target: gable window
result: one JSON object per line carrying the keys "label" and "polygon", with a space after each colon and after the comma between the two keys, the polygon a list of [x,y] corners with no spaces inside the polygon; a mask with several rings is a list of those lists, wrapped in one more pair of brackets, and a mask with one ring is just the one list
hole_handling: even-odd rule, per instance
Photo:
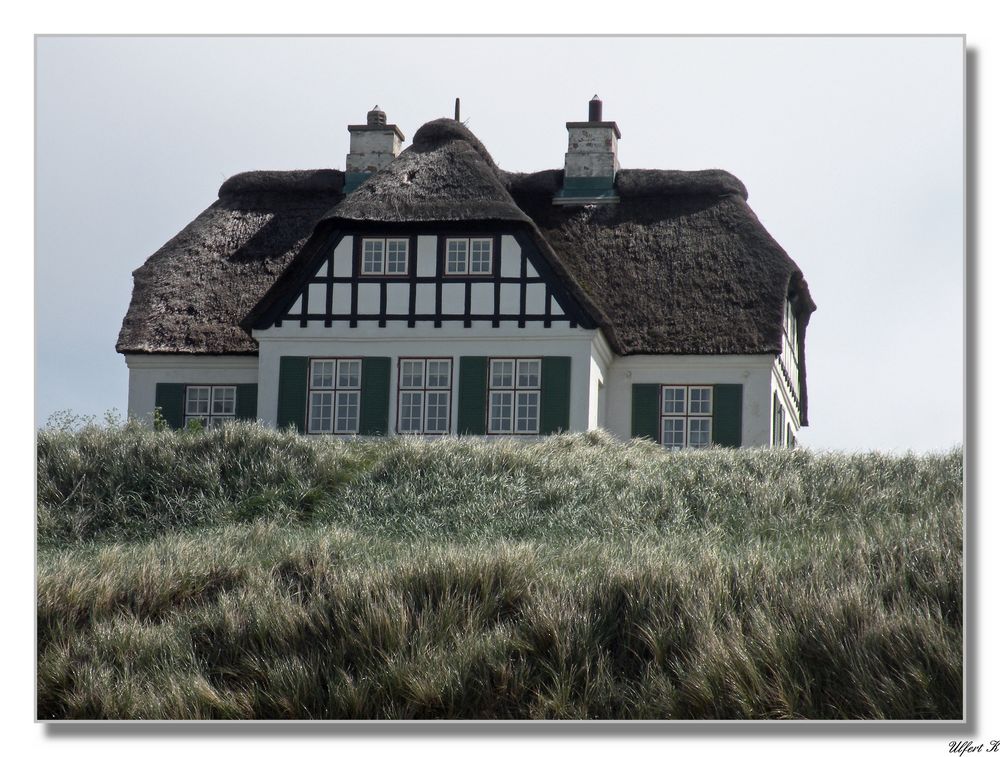
{"label": "gable window", "polygon": [[399,433],[422,434],[445,434],[449,432],[452,383],[452,360],[448,358],[401,358],[399,362],[398,381],[397,429]]}
{"label": "gable window", "polygon": [[310,434],[358,434],[360,414],[361,359],[315,359],[310,361],[309,395],[307,427]]}
{"label": "gable window", "polygon": [[537,434],[539,430],[539,416],[541,381],[541,360],[537,358],[524,359],[498,358],[489,360],[489,371],[488,434]]}
{"label": "gable window", "polygon": [[711,444],[712,434],[713,390],[712,386],[662,385],[660,407],[661,444],[669,450],[688,448],[704,448]]}
{"label": "gable window", "polygon": [[216,386],[200,385],[186,387],[184,423],[185,427],[192,421],[199,421],[204,428],[218,428],[225,422],[235,419],[236,405],[236,386]]}
{"label": "gable window", "polygon": [[492,262],[493,256],[493,240],[489,238],[448,238],[446,245],[445,271],[447,275],[472,275],[476,276],[491,275],[493,268]]}
{"label": "gable window", "polygon": [[406,275],[408,271],[408,264],[409,240],[404,238],[364,238],[362,242],[361,267],[361,275],[390,275],[395,276]]}

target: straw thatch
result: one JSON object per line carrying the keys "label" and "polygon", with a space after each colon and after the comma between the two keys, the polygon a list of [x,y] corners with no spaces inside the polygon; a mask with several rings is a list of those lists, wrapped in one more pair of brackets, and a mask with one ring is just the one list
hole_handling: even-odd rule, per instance
{"label": "straw thatch", "polygon": [[[617,354],[759,354],[780,352],[785,298],[791,297],[800,318],[800,349],[804,350],[805,325],[815,307],[800,270],[769,234],[746,203],[746,187],[726,171],[621,170],[616,178],[618,204],[581,206],[554,205],[552,200],[563,184],[562,170],[513,175],[499,169],[478,139],[466,127],[450,119],[437,119],[419,128],[410,147],[344,199],[339,171],[257,172],[235,176],[222,186],[218,200],[136,271],[133,298],[117,347],[123,352],[256,353],[249,329],[278,300],[290,296],[309,265],[312,252],[299,253],[314,230],[317,241],[338,228],[444,223],[525,230],[588,315],[600,326]],[[800,390],[805,420],[804,357]]]}
{"label": "straw thatch", "polygon": [[319,218],[342,197],[343,173],[331,170],[278,172],[268,171],[238,174],[221,185],[218,199],[133,273],[134,289],[116,347],[119,352],[212,354],[257,354],[257,344],[239,325],[241,319],[261,298],[304,245]]}

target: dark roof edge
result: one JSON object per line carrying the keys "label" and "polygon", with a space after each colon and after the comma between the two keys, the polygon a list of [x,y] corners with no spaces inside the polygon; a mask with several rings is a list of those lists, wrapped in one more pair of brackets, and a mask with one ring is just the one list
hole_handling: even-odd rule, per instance
{"label": "dark roof edge", "polygon": [[[657,169],[621,169],[616,173],[615,186],[620,197],[649,197],[688,194],[718,196],[739,194],[745,201],[749,197],[746,187],[738,178],[726,171],[719,169],[688,171]],[[554,194],[563,188],[564,171],[560,169],[550,169],[531,173],[500,171],[509,192],[531,194]]]}
{"label": "dark roof edge", "polygon": [[313,169],[280,171],[272,170],[252,171],[236,174],[225,181],[220,187],[218,194],[220,199],[249,193],[309,194],[342,193],[344,184],[344,172],[336,169]]}

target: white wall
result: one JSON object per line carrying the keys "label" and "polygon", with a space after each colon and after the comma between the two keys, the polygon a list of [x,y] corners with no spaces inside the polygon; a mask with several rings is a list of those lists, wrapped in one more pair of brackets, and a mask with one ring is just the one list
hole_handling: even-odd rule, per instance
{"label": "white wall", "polygon": [[589,400],[592,383],[592,345],[596,332],[580,328],[570,329],[564,322],[547,329],[540,323],[528,323],[524,329],[510,322],[493,329],[490,323],[474,322],[471,328],[465,328],[461,322],[444,322],[441,328],[434,328],[432,323],[419,322],[411,330],[405,323],[391,322],[381,329],[373,322],[360,322],[357,328],[325,328],[322,323],[313,321],[302,327],[297,324],[277,329],[255,330],[252,334],[260,343],[259,362],[258,411],[260,418],[270,425],[276,425],[279,365],[281,356],[342,357],[391,357],[390,430],[396,429],[397,411],[396,395],[398,362],[399,357],[453,357],[452,430],[457,416],[459,358],[465,356],[516,357],[567,356],[571,358],[571,396],[570,431],[583,431],[593,427]]}
{"label": "white wall", "polygon": [[155,405],[155,388],[157,383],[221,384],[258,383],[258,359],[254,356],[167,355],[126,354],[125,358],[129,371],[128,414],[150,423]]}
{"label": "white wall", "polygon": [[638,383],[710,384],[729,383],[743,385],[743,423],[742,440],[743,446],[767,446],[770,442],[771,405],[770,401],[774,359],[773,355],[729,356],[645,355],[617,357],[611,362],[606,383],[608,431],[623,440],[631,437],[631,415],[632,385]]}
{"label": "white wall", "polygon": [[[771,403],[773,407],[773,392],[777,392],[779,403],[785,408],[785,424],[791,423],[796,439],[800,428],[800,417],[798,407],[793,400],[790,389],[781,369],[780,358],[776,358],[772,364],[771,379]],[[787,438],[785,444],[787,445]]]}

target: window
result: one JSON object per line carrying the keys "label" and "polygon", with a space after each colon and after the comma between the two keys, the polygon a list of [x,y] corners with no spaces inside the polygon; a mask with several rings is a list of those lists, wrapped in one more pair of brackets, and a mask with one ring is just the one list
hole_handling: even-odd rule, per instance
{"label": "window", "polygon": [[424,434],[445,434],[449,432],[452,382],[452,360],[448,358],[431,358],[423,359],[401,358],[399,362],[398,381],[398,400],[397,429],[399,433]]}
{"label": "window", "polygon": [[361,267],[361,275],[384,275],[399,276],[406,275],[408,271],[408,262],[409,240],[404,238],[391,238],[381,239],[365,238],[362,242]]}
{"label": "window", "polygon": [[713,390],[711,386],[695,386],[665,385],[661,388],[661,408],[660,417],[662,445],[668,449],[699,448],[707,447],[711,444],[712,434]]}
{"label": "window", "polygon": [[490,360],[488,416],[487,431],[491,434],[537,434],[539,429],[541,377],[541,360],[537,358],[525,359],[503,358]]}
{"label": "window", "polygon": [[309,395],[307,428],[310,434],[357,434],[359,429],[360,409],[361,359],[316,359],[310,361]]}
{"label": "window", "polygon": [[493,242],[492,238],[474,238],[464,239],[448,238],[446,244],[445,275],[466,275],[483,276],[492,274]]}
{"label": "window", "polygon": [[776,391],[773,396],[773,415],[772,419],[773,423],[772,444],[776,447],[784,446],[786,441],[784,434],[786,425],[785,422],[785,410]]}
{"label": "window", "polygon": [[199,421],[204,428],[219,428],[225,421],[235,420],[236,402],[236,386],[188,386],[186,390],[184,423],[185,427],[192,421]]}

